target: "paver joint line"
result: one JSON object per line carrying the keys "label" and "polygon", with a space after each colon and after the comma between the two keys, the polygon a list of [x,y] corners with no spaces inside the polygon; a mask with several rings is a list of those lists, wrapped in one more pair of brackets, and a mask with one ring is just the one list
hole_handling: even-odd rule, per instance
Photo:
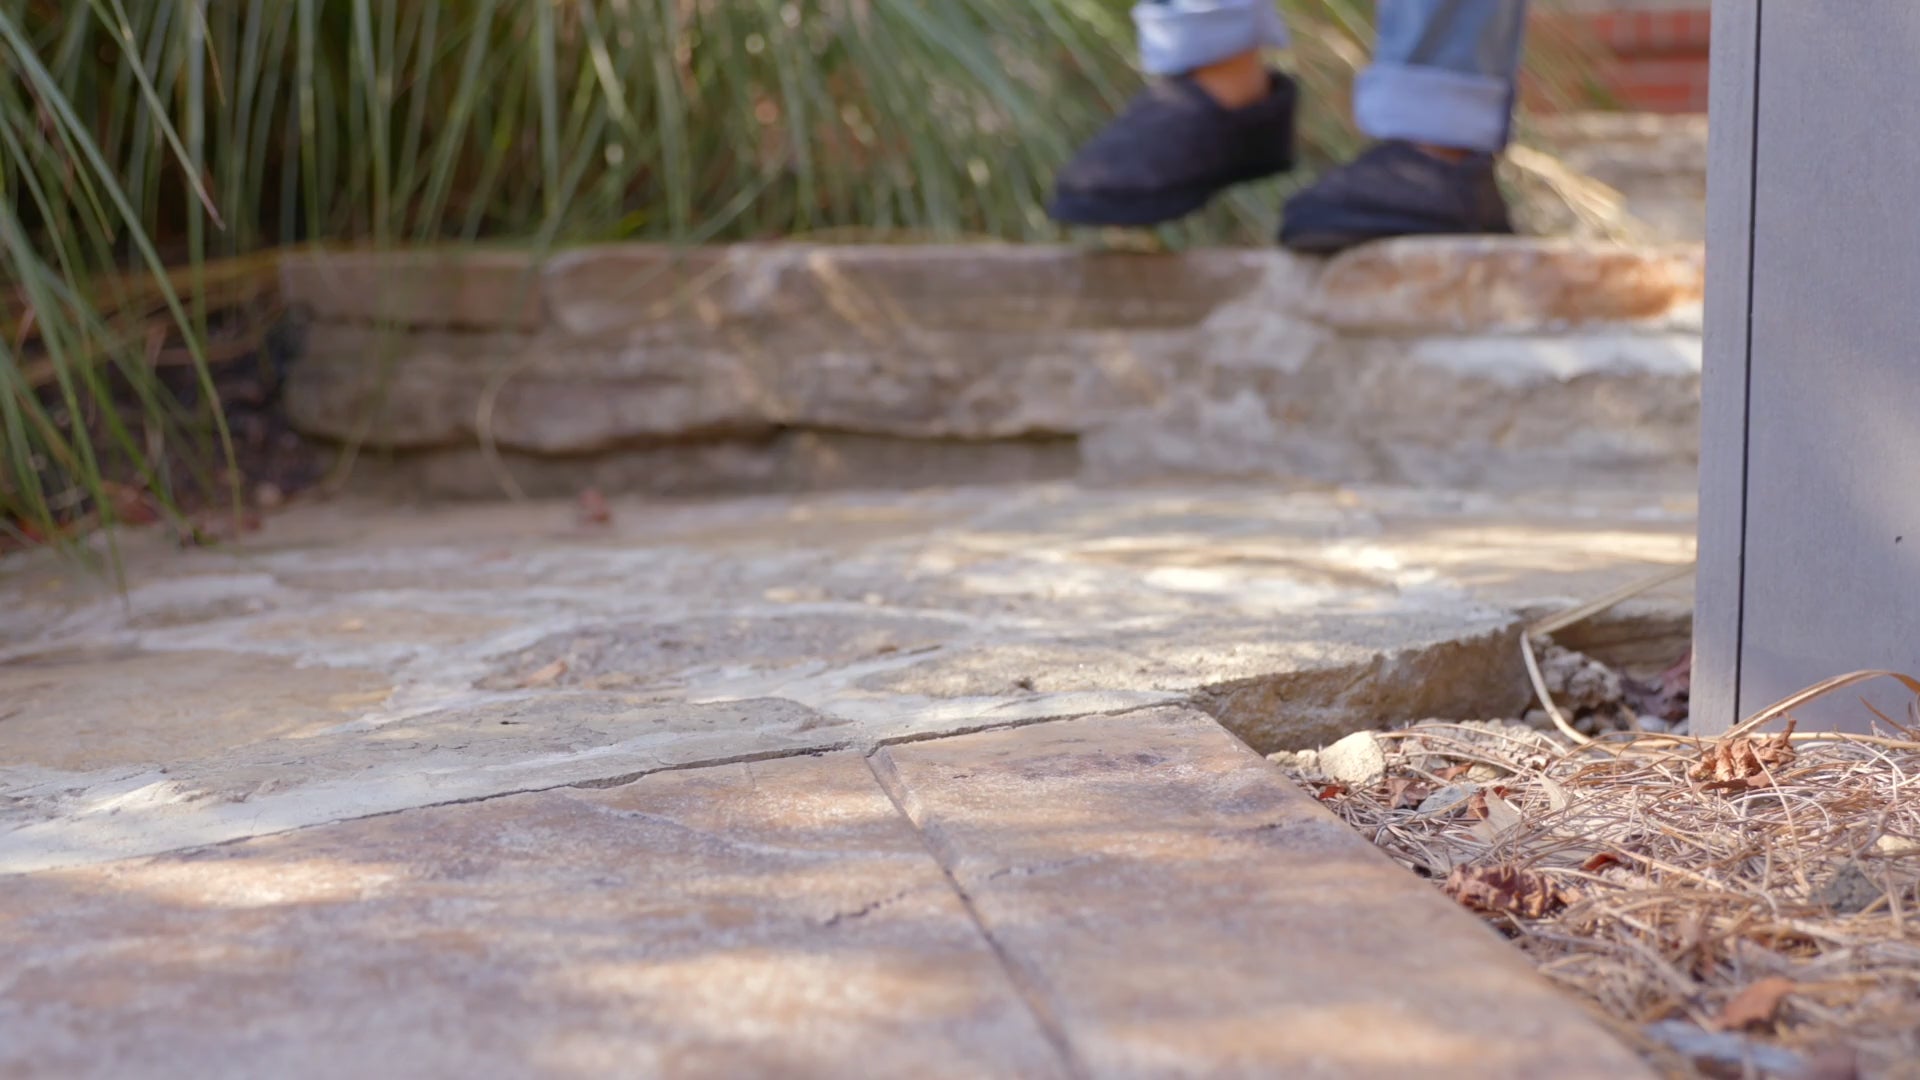
{"label": "paver joint line", "polygon": [[1114,719],[1171,706],[1188,706],[1199,708],[1194,695],[1184,695],[1163,701],[1127,706],[1110,710],[1081,713],[1068,713],[1029,717],[921,732],[913,732],[881,737],[873,741],[870,750],[875,751],[887,748],[990,732],[1007,731],[1045,724],[1087,719]]}
{"label": "paver joint line", "polygon": [[953,872],[951,858],[924,826],[923,815],[914,813],[916,801],[900,776],[886,746],[879,746],[865,758],[876,781],[902,817],[914,830],[948,882],[978,932],[989,947],[1022,1001],[1060,1058],[1066,1071],[1077,1080],[1091,1080],[1092,1074],[1074,1053],[1062,1023],[1041,992],[985,923],[971,897]]}
{"label": "paver joint line", "polygon": [[[386,818],[422,810],[481,803],[522,796],[574,789],[601,790],[625,786],[655,775],[801,757],[817,757],[856,748],[850,743],[837,743],[814,748],[778,749],[689,762],[664,764],[651,769],[627,772],[613,776],[498,791],[430,802],[246,834],[208,843],[185,845],[146,853],[139,857],[152,858],[189,852],[211,851],[269,837],[294,834],[356,821]],[[35,869],[11,869],[0,867],[0,878],[35,873]]]}

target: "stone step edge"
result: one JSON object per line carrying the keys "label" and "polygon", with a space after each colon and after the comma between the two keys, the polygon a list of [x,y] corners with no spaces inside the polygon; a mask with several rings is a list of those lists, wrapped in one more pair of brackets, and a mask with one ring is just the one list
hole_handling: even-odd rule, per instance
{"label": "stone step edge", "polygon": [[841,317],[944,322],[963,312],[989,331],[1009,320],[1027,330],[1169,329],[1197,322],[1212,306],[1256,289],[1280,313],[1316,321],[1336,331],[1373,334],[1560,333],[1578,326],[1623,324],[1696,331],[1705,278],[1703,245],[1628,246],[1558,238],[1444,237],[1384,241],[1321,260],[1275,250],[1209,249],[1163,254],[1096,251],[1053,245],[824,245],[769,243],[684,248],[655,244],[617,244],[567,250],[542,261],[534,252],[502,249],[428,249],[387,252],[319,250],[286,254],[280,264],[282,300],[321,322],[374,323],[398,328],[589,337],[693,318],[711,327],[739,320],[778,320],[794,310],[830,309]]}

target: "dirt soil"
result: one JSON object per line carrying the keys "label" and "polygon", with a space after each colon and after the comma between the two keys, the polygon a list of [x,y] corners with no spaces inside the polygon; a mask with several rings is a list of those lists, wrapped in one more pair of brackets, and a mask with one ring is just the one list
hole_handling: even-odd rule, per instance
{"label": "dirt soil", "polygon": [[[210,378],[232,438],[233,462],[225,461],[201,378],[176,347],[160,349],[155,364],[158,388],[179,419],[171,438],[149,423],[138,392],[123,376],[113,375],[112,409],[93,407],[82,420],[102,463],[108,507],[77,488],[59,513],[58,521],[67,537],[88,532],[109,517],[129,525],[165,521],[184,544],[215,541],[258,526],[258,514],[273,510],[320,483],[327,471],[329,452],[295,432],[288,421],[282,392],[298,326],[274,313],[228,313],[210,329]],[[43,529],[0,510],[0,554],[46,540]],[[114,420],[144,445],[148,455],[163,465],[157,478],[123,451],[111,434]],[[38,388],[44,403],[55,407],[60,388],[51,382]],[[236,521],[231,494],[236,487],[244,510]]]}

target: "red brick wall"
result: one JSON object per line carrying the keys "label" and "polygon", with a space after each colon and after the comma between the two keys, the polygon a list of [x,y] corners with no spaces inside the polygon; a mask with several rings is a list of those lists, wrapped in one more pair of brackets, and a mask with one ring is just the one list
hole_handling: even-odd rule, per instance
{"label": "red brick wall", "polygon": [[1707,109],[1709,17],[1707,0],[1694,7],[1670,3],[1655,5],[1659,10],[1637,10],[1630,0],[1609,5],[1610,10],[1562,11],[1538,14],[1535,18],[1574,23],[1566,29],[1583,33],[1596,43],[1603,57],[1601,77],[1624,109],[1665,113],[1703,112]]}

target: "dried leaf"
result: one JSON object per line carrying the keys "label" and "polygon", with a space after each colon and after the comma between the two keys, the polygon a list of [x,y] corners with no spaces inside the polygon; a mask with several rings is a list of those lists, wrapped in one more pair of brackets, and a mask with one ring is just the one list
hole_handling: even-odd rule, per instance
{"label": "dried leaf", "polygon": [[1688,770],[1688,777],[1708,788],[1746,788],[1767,786],[1769,773],[1793,762],[1796,756],[1789,740],[1795,723],[1790,719],[1785,730],[1774,735],[1757,737],[1743,736],[1728,740],[1719,740],[1705,747],[1701,756]]}
{"label": "dried leaf", "polygon": [[1395,777],[1387,780],[1388,804],[1390,809],[1397,810],[1418,807],[1433,791],[1431,785],[1413,778]]}
{"label": "dried leaf", "polygon": [[1469,829],[1482,843],[1493,844],[1504,834],[1522,824],[1524,819],[1520,812],[1500,796],[1499,789],[1485,792],[1482,804],[1486,817]]}
{"label": "dried leaf", "polygon": [[565,659],[557,659],[520,679],[519,688],[528,689],[547,686],[556,682],[567,673],[569,666]]}
{"label": "dried leaf", "polygon": [[1568,894],[1540,872],[1511,866],[1457,866],[1448,876],[1443,891],[1467,908],[1486,914],[1510,915],[1538,919],[1563,908],[1569,900]]}
{"label": "dried leaf", "polygon": [[1779,976],[1770,976],[1747,986],[1728,1001],[1721,1011],[1718,1024],[1721,1030],[1742,1030],[1771,1024],[1784,998],[1797,987],[1791,979]]}
{"label": "dried leaf", "polygon": [[1440,780],[1452,782],[1472,770],[1472,764],[1458,764],[1437,770],[1435,774]]}

